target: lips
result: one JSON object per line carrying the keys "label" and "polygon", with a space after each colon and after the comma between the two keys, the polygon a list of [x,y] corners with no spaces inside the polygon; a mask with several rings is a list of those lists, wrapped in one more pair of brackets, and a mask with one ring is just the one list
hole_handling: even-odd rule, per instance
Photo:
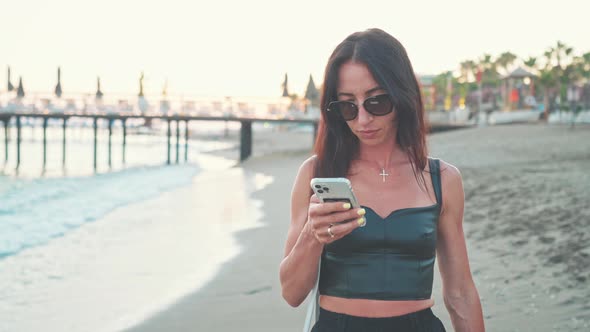
{"label": "lips", "polygon": [[367,139],[375,138],[376,137],[378,132],[379,132],[379,129],[374,129],[376,130],[362,130],[358,131],[360,137]]}

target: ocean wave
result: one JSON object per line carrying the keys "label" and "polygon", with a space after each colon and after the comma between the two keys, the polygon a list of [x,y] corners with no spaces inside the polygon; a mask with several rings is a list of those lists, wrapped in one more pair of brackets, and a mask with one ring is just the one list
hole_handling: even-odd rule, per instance
{"label": "ocean wave", "polygon": [[48,178],[37,178],[31,179],[0,177],[0,259],[17,253],[27,248],[44,244],[53,238],[62,236],[68,232],[90,222],[97,220],[109,212],[119,207],[154,197],[168,190],[190,184],[193,177],[200,169],[194,165],[178,165],[174,166],[156,166],[131,168],[118,171],[82,177]]}

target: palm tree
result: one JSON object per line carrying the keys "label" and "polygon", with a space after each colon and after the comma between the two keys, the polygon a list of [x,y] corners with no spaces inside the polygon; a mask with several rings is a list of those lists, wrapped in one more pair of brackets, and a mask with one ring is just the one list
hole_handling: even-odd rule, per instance
{"label": "palm tree", "polygon": [[584,100],[584,107],[586,110],[590,110],[590,52],[586,52],[588,53],[585,53],[581,56],[582,60],[582,73],[585,79],[585,84],[584,89],[585,87]]}
{"label": "palm tree", "polygon": [[539,68],[539,75],[538,84],[541,88],[543,92],[543,96],[544,110],[543,118],[547,121],[549,112],[552,111],[552,105],[551,101],[555,101],[555,88],[557,85],[559,74],[551,64],[553,55],[553,49],[548,49],[544,54],[545,63],[543,67]]}
{"label": "palm tree", "polygon": [[446,71],[434,77],[432,83],[434,85],[436,93],[436,103],[435,108],[439,104],[441,95],[442,96],[443,108],[447,109],[451,107],[453,91],[453,86],[457,86],[457,81],[453,76],[451,71]]}
{"label": "palm tree", "polygon": [[[567,84],[568,89],[573,89],[574,92],[578,89],[579,85],[585,77],[585,59],[581,56],[574,56],[571,63],[566,66],[563,72],[564,72],[562,80]],[[578,108],[579,96],[571,101],[570,110],[574,112],[574,114],[578,114]]]}
{"label": "palm tree", "polygon": [[535,76],[531,78],[531,82],[532,86],[531,87],[532,94],[535,98],[537,97],[536,88],[537,84],[538,86],[538,78],[539,70],[537,60],[538,62],[538,58],[531,56],[530,55],[527,59],[523,60],[523,64],[533,73],[538,76]]}
{"label": "palm tree", "polygon": [[483,70],[482,79],[482,85],[497,86],[499,80],[498,74],[495,62],[492,60],[492,56],[489,54],[484,54],[479,60],[479,67]]}
{"label": "palm tree", "polygon": [[583,69],[584,75],[590,82],[590,52],[586,52],[588,53],[584,53],[581,57],[583,60],[583,64],[584,62]]}
{"label": "palm tree", "polygon": [[468,82],[472,82],[472,78],[475,77],[477,70],[477,65],[475,61],[471,60],[466,60],[460,63],[460,78],[461,82],[465,83]]}
{"label": "palm tree", "polygon": [[537,67],[537,58],[535,57],[530,56],[525,60],[523,61],[524,65],[533,70],[534,71],[538,70]]}
{"label": "palm tree", "polygon": [[[492,60],[492,56],[489,54],[484,54],[481,58],[480,56],[478,67],[482,72],[481,76],[482,100],[485,102],[492,102],[492,108],[497,108],[496,97],[496,90],[500,82],[500,78],[496,67],[496,63]],[[488,89],[488,96],[490,96],[489,91],[491,88],[491,100],[486,100],[484,91]]]}
{"label": "palm tree", "polygon": [[550,99],[552,92],[557,80],[554,74],[554,72],[546,68],[544,68],[540,71],[540,75],[538,81],[538,85],[542,88],[543,92],[544,113],[543,116],[544,119],[548,119],[548,115],[551,110]]}
{"label": "palm tree", "polygon": [[[504,76],[508,76],[510,73],[510,68],[517,58],[517,56],[511,52],[507,51],[507,52],[502,53],[498,56],[494,62],[494,66],[498,69],[501,69],[501,74]],[[504,81],[501,86],[501,96],[506,106],[507,95],[506,86],[506,82]]]}
{"label": "palm tree", "polygon": [[553,70],[556,72],[556,76],[560,79],[557,80],[557,92],[561,100],[565,99],[566,96],[567,86],[569,83],[569,79],[564,73],[565,68],[566,64],[571,63],[571,57],[573,52],[573,48],[568,46],[560,41],[557,42],[555,47],[550,47],[548,51],[550,54],[550,62],[554,62]]}
{"label": "palm tree", "polygon": [[496,60],[495,61],[495,66],[500,69],[502,69],[503,73],[501,73],[505,76],[509,74],[509,67],[514,63],[517,58],[518,57],[514,54],[510,52],[505,52],[501,54],[500,54]]}
{"label": "palm tree", "polygon": [[573,48],[568,46],[560,41],[557,41],[556,47],[552,47],[548,50],[550,50],[552,54],[552,58],[556,60],[556,66],[562,69],[563,69],[564,59],[566,63],[568,59],[572,54],[573,52]]}

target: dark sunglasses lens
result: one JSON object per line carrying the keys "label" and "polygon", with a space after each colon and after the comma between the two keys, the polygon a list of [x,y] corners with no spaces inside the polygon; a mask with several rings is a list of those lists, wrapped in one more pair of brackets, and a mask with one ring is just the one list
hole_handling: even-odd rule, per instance
{"label": "dark sunglasses lens", "polygon": [[332,109],[337,112],[347,121],[352,120],[356,117],[358,112],[355,104],[351,102],[345,101],[339,101],[331,104],[331,109]]}
{"label": "dark sunglasses lens", "polygon": [[388,95],[381,95],[369,98],[363,103],[365,109],[370,113],[374,115],[385,115],[389,113],[393,110],[393,106],[391,100]]}

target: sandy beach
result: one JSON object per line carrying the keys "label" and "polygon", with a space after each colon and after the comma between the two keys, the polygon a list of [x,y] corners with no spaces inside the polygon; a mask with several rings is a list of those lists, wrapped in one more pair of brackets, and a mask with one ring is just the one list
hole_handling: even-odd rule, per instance
{"label": "sandy beach", "polygon": [[[456,165],[462,172],[466,195],[465,228],[472,272],[481,295],[487,331],[586,331],[590,325],[590,289],[587,282],[590,277],[590,252],[589,241],[590,207],[588,203],[590,178],[590,128],[581,126],[571,131],[569,127],[538,124],[485,127],[433,134],[429,138],[430,154]],[[283,245],[289,221],[289,201],[291,186],[298,167],[309,154],[310,140],[303,140],[308,133],[277,132],[272,135],[272,144],[255,149],[253,158],[238,166],[248,172],[269,176],[273,181],[261,190],[253,192],[252,199],[262,201],[261,226],[235,232],[234,236],[242,251],[221,267],[211,281],[197,291],[186,296],[128,331],[300,331],[307,304],[295,309],[290,307],[281,299],[277,270],[283,254]],[[434,310],[450,332],[452,326],[442,300],[439,276],[435,273]]]}
{"label": "sandy beach", "polygon": [[[572,130],[567,126],[550,126],[540,124],[488,127],[434,135],[430,140],[431,154],[458,166],[462,172],[466,196],[465,229],[473,274],[481,297],[488,331],[587,331],[590,323],[590,310],[588,279],[590,275],[590,247],[588,247],[590,215],[589,193],[590,177],[587,171],[590,166],[590,131],[588,126]],[[447,316],[440,304],[437,309],[441,316]]]}

